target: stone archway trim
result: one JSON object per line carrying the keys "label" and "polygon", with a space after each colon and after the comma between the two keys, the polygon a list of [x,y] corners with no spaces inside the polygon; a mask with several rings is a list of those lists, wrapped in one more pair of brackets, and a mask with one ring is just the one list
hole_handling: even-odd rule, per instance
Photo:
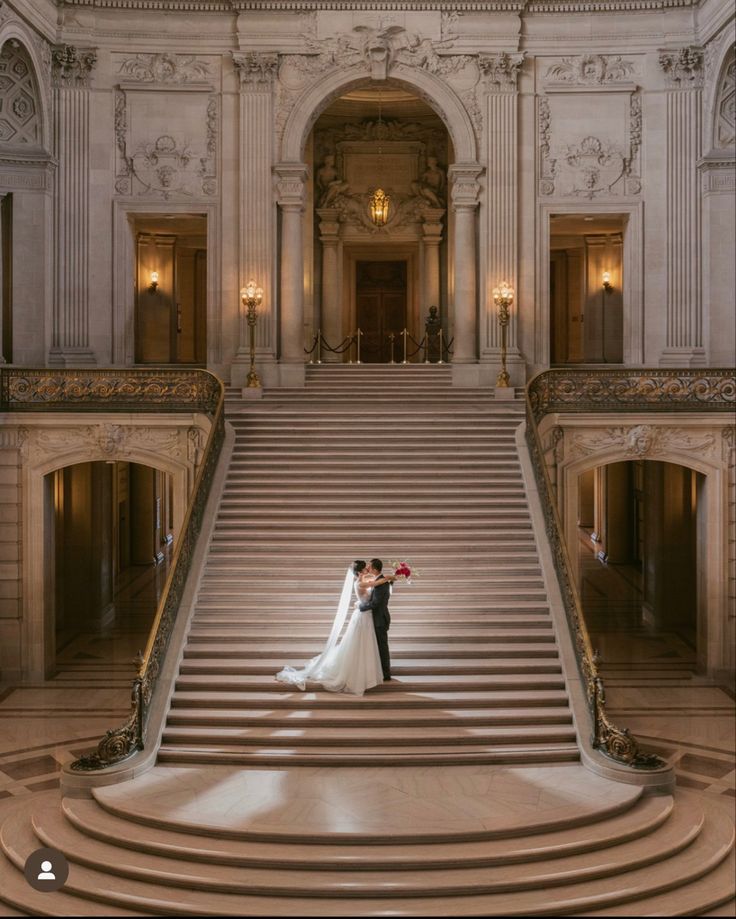
{"label": "stone archway trim", "polygon": [[161,415],[148,421],[142,416],[112,415],[80,418],[71,416],[38,425],[39,419],[18,416],[16,434],[19,446],[21,471],[22,521],[21,542],[22,546],[21,671],[31,679],[44,679],[45,613],[44,477],[54,471],[74,464],[99,461],[112,462],[121,461],[140,463],[173,475],[173,511],[175,533],[180,531],[204,441],[209,430],[209,419],[200,415],[179,415],[163,420]]}
{"label": "stone archway trim", "polygon": [[[370,70],[365,64],[349,68],[336,70],[325,77],[313,81],[298,97],[286,121],[281,149],[281,162],[286,163],[303,163],[305,139],[319,115],[329,103],[355,86],[365,82],[371,78]],[[475,164],[478,158],[477,144],[471,119],[461,101],[453,90],[438,77],[424,70],[398,64],[391,69],[390,78],[404,84],[434,109],[445,124],[452,140],[457,164]]]}

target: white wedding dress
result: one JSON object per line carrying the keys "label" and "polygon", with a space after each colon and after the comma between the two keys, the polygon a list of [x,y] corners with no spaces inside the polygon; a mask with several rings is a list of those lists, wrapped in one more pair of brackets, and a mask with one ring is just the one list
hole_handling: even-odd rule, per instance
{"label": "white wedding dress", "polygon": [[[361,612],[358,605],[368,594],[361,597],[358,588],[358,581],[348,569],[337,611],[325,649],[302,668],[297,669],[287,666],[276,675],[277,680],[295,686],[304,691],[308,683],[319,683],[323,689],[333,692],[344,692],[359,695],[384,681],[371,611]],[[355,600],[353,611],[342,639],[339,637],[349,610],[350,600],[354,594]]]}

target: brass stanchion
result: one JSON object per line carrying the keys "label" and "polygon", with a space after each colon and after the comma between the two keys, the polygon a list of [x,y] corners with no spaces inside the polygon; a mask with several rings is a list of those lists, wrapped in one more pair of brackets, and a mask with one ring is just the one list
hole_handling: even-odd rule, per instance
{"label": "brass stanchion", "polygon": [[322,363],[321,358],[321,342],[322,338],[321,333],[321,329],[318,329],[317,338],[317,358],[316,362],[318,365]]}
{"label": "brass stanchion", "polygon": [[407,357],[407,337],[408,333],[406,328],[402,331],[403,341],[403,357],[402,364],[408,364]]}
{"label": "brass stanchion", "polygon": [[249,330],[250,370],[247,376],[246,388],[260,388],[262,385],[255,369],[255,328],[257,316],[257,308],[262,301],[264,291],[251,280],[245,288],[241,289],[241,301],[247,310],[246,316]]}
{"label": "brass stanchion", "polygon": [[439,357],[438,364],[444,364],[443,357],[443,330],[441,326],[438,331],[439,343]]}
{"label": "brass stanchion", "polygon": [[426,331],[424,339],[424,363],[426,364],[430,363],[429,356],[429,345],[430,335],[429,331]]}
{"label": "brass stanchion", "polygon": [[390,349],[390,365],[395,363],[394,357],[394,353],[395,335],[392,331],[389,335]]}
{"label": "brass stanchion", "polygon": [[356,363],[359,364],[361,363],[361,338],[363,334],[359,327],[357,330],[357,358]]}

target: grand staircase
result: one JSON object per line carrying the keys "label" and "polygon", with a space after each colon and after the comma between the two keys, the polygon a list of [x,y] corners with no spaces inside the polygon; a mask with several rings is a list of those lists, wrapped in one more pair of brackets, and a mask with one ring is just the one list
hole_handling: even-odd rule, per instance
{"label": "grand staircase", "polygon": [[[309,368],[304,390],[269,392],[261,402],[230,402],[237,441],[158,760],[163,763],[318,764],[346,765],[571,762],[579,757],[513,435],[521,419],[520,402],[494,402],[485,391],[452,389],[449,368],[427,365],[393,367],[326,365]],[[287,689],[273,677],[285,663],[298,664],[318,654],[328,635],[347,565],[354,559],[377,556],[387,561],[408,557],[420,574],[411,584],[394,588],[390,634],[393,680],[358,698],[308,687],[307,693]]]}
{"label": "grand staircase", "polygon": [[[250,402],[231,392],[227,411],[237,439],[155,768],[131,781],[95,788],[90,799],[45,792],[17,802],[0,802],[0,915],[115,916],[181,915],[362,916],[734,916],[734,823],[723,800],[685,793],[647,797],[640,787],[609,781],[581,765],[513,434],[522,417],[519,401],[496,402],[487,391],[453,389],[445,367],[310,367],[305,390],[269,392]],[[348,563],[377,554],[387,561],[407,557],[420,572],[413,585],[397,585],[392,601],[391,647],[394,679],[357,698],[318,690],[291,691],[273,678],[279,668],[316,655],[325,639]],[[42,845],[60,849],[71,863],[66,887],[55,894],[34,892],[22,876],[25,859]]]}

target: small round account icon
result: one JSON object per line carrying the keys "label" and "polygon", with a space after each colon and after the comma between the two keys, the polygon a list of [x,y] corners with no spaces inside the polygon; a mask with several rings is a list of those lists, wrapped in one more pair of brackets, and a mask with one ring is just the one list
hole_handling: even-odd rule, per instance
{"label": "small round account icon", "polygon": [[40,892],[51,892],[59,890],[66,882],[69,872],[69,865],[64,855],[56,849],[43,847],[36,850],[29,855],[25,863],[24,870],[25,877],[31,887]]}

